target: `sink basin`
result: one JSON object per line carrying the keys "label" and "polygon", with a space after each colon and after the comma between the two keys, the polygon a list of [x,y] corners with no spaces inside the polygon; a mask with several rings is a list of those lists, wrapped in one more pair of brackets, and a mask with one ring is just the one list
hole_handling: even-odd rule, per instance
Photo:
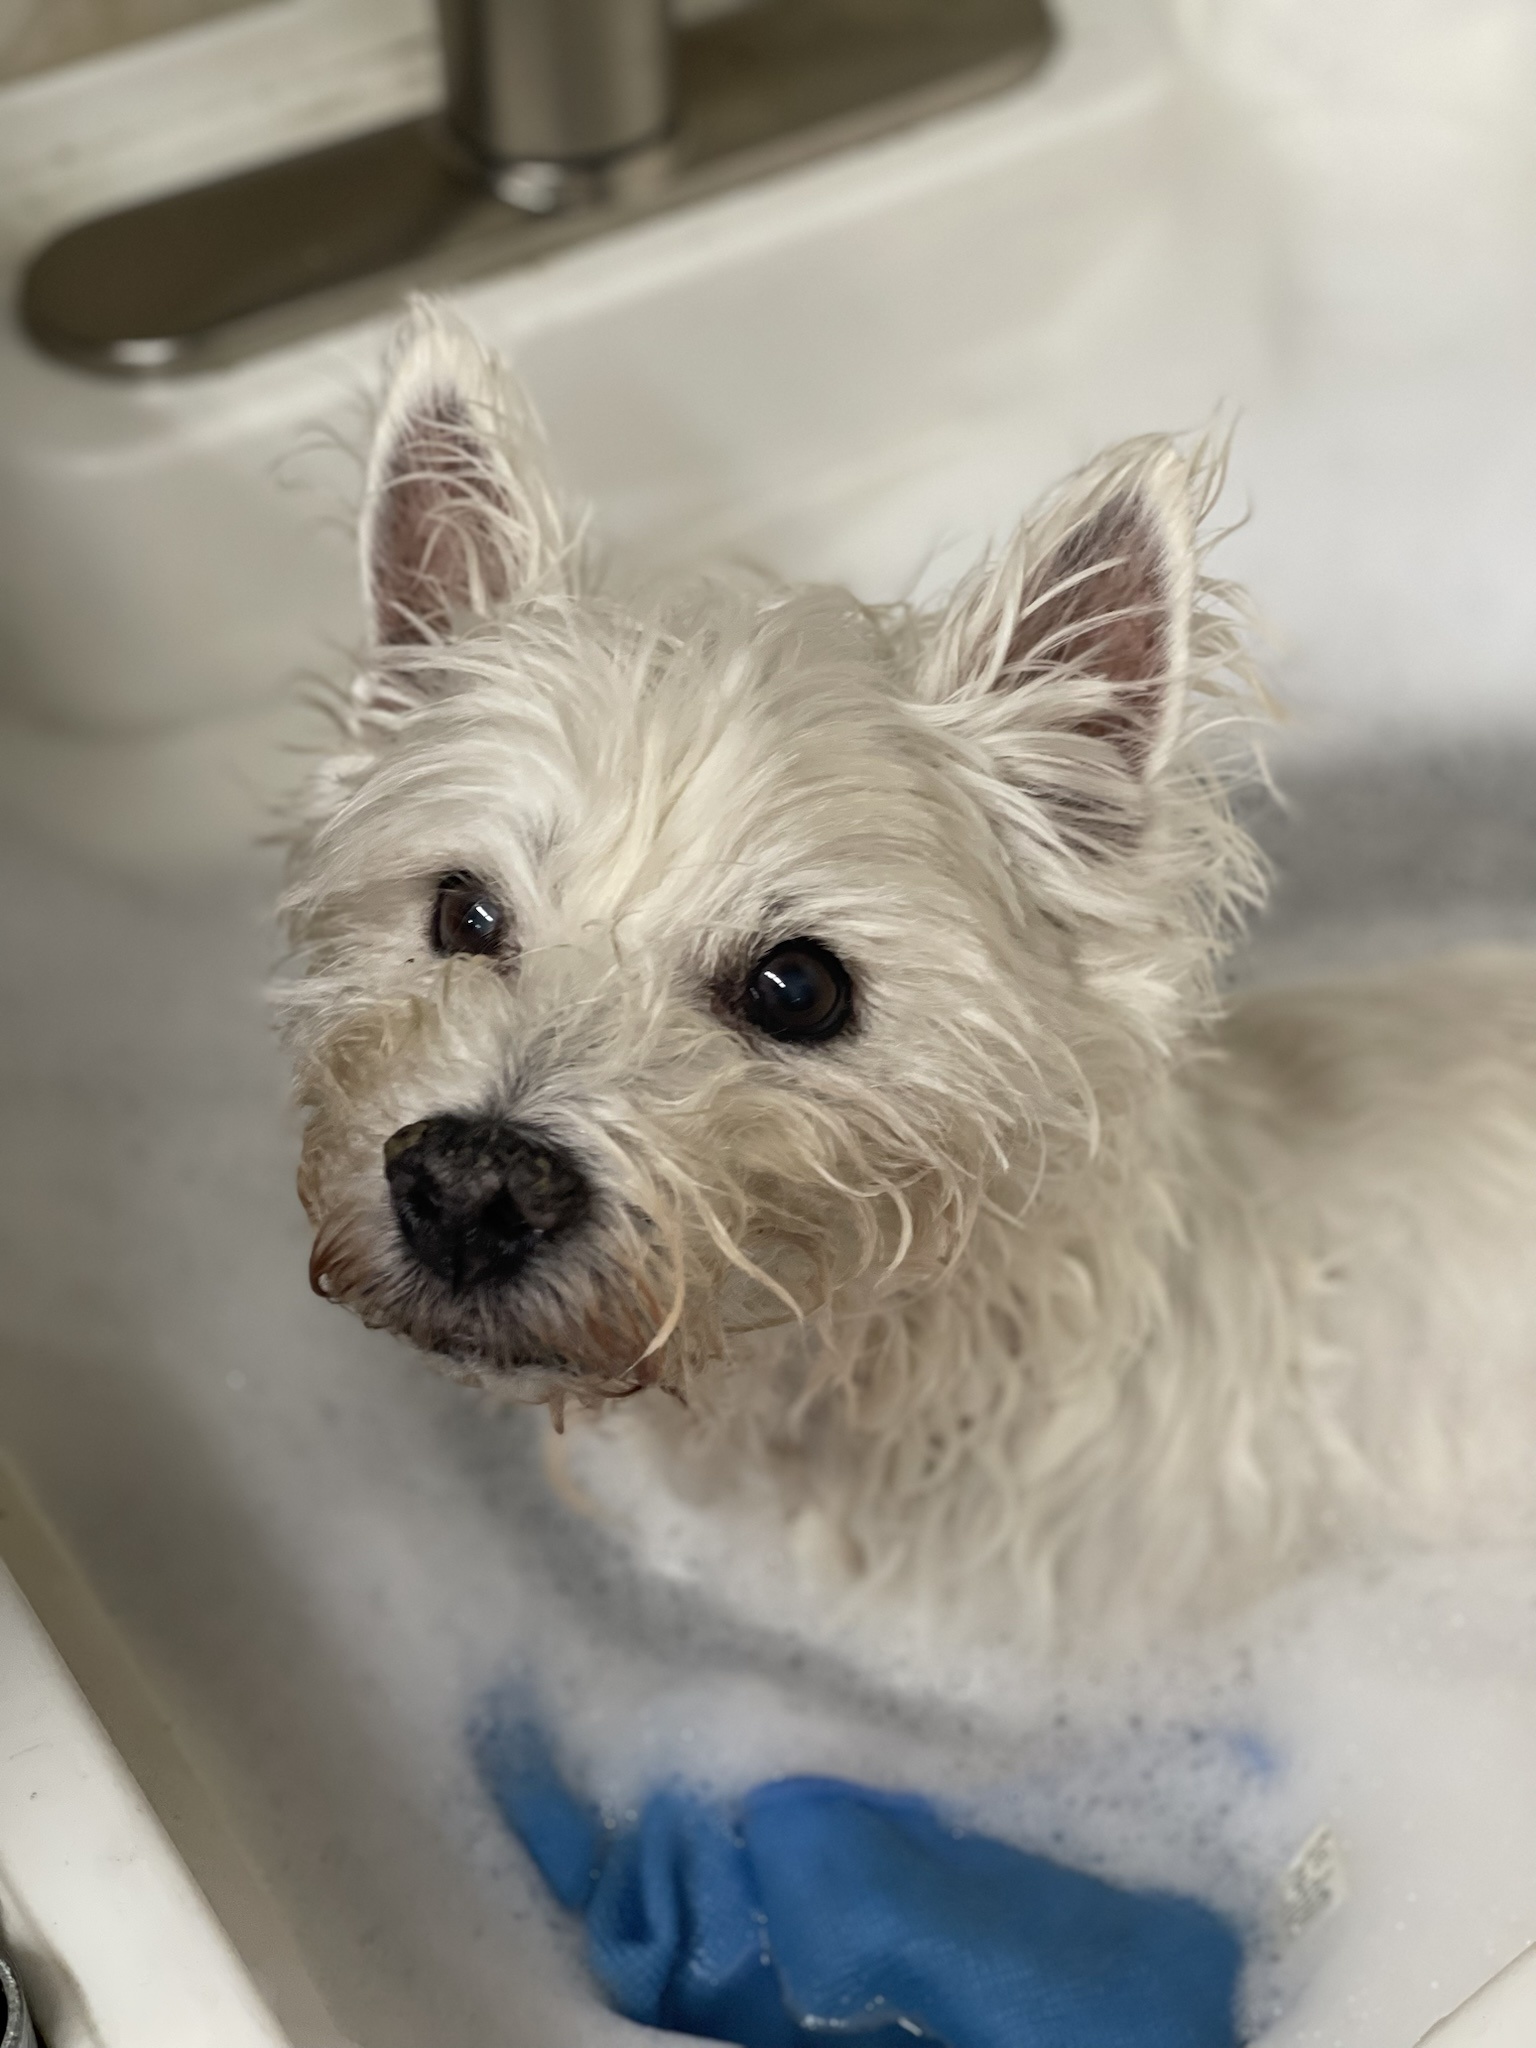
{"label": "sink basin", "polygon": [[[45,362],[0,333],[0,754],[6,1175],[0,1311],[0,1440],[160,1714],[207,1824],[159,1816],[217,1908],[211,1835],[237,1842],[288,1947],[228,1932],[288,2037],[378,2048],[641,2040],[587,1990],[577,1949],[474,1784],[462,1729],[488,1686],[528,1681],[613,1801],[671,1768],[729,1784],[791,1768],[832,1769],[944,1791],[1086,1862],[1235,1899],[1258,1926],[1294,1852],[1325,1822],[1341,1846],[1350,1897],[1261,1961],[1252,1991],[1268,2048],[1403,2048],[1536,1936],[1536,1572],[1523,1558],[1429,1559],[1293,1591],[1262,1616],[1110,1685],[1053,1686],[1005,1656],[905,1678],[825,1643],[799,1655],[681,1579],[649,1578],[541,1476],[543,1417],[490,1411],[311,1297],[283,1072],[262,1011],[277,857],[256,840],[310,727],[294,682],[341,663],[360,626],[345,519],[383,322],[203,378],[123,388]],[[1481,935],[1536,936],[1536,342],[1530,104],[1536,27],[1515,0],[1338,8],[1328,0],[1063,0],[1053,63],[1023,91],[462,294],[462,310],[522,366],[570,485],[590,496],[611,547],[636,563],[731,551],[880,597],[933,592],[1060,472],[1123,433],[1235,420],[1225,567],[1254,589],[1291,719],[1275,750],[1292,809],[1254,808],[1282,880],[1245,972],[1277,975]],[[262,92],[368,41],[363,7],[289,1],[37,82],[0,92],[7,255],[106,193],[112,153],[80,172],[81,139],[148,76],[183,109],[240,102],[242,127],[186,119],[178,163],[116,144],[139,190],[256,153]],[[413,13],[379,9],[366,107],[289,96],[282,144],[416,108],[433,90]],[[63,1994],[54,2048],[95,2038]]]}

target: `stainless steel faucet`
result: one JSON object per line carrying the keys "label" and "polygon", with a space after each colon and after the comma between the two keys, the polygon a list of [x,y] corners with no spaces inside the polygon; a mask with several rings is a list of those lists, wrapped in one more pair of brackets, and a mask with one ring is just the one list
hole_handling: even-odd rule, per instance
{"label": "stainless steel faucet", "polygon": [[84,368],[117,375],[161,375],[212,367],[380,310],[414,287],[443,289],[913,121],[1029,77],[1052,42],[1045,0],[725,0],[674,22],[665,0],[438,0],[448,94],[441,112],[98,218],[67,230],[34,256],[23,277],[18,307],[24,328],[41,347]]}
{"label": "stainless steel faucet", "polygon": [[448,127],[473,156],[503,182],[525,166],[597,166],[660,140],[671,126],[673,107],[672,36],[665,0],[437,0],[445,60]]}

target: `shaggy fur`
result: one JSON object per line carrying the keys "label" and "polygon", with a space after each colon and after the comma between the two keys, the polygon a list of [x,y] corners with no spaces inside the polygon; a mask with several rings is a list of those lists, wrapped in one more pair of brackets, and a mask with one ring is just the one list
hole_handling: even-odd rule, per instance
{"label": "shaggy fur", "polygon": [[[1260,867],[1224,801],[1220,741],[1252,701],[1231,592],[1203,577],[1195,530],[1218,482],[1210,456],[1145,439],[1091,465],[932,614],[732,575],[617,595],[600,587],[545,481],[537,433],[510,383],[463,332],[423,305],[398,342],[370,469],[361,538],[375,645],[339,710],[344,743],[313,781],[295,838],[285,916],[304,971],[283,993],[306,1128],[301,1179],[320,1291],[441,1358],[457,1377],[562,1408],[639,1396],[610,1418],[663,1475],[728,1494],[745,1473],[866,1584],[1018,1614],[1230,1598],[1336,1544],[1382,1528],[1429,1535],[1523,1526],[1533,1415],[1536,1288],[1522,1279],[1536,1198],[1536,965],[1489,953],[1350,987],[1220,1002],[1214,972],[1227,932],[1260,893]],[[514,1280],[458,1290],[413,1259],[392,1214],[382,1149],[393,1132],[444,1111],[500,1116],[580,1163],[591,1209]],[[826,1044],[781,1044],[745,1024],[733,993],[771,946],[799,935],[833,950],[853,976],[852,1022]],[[505,908],[509,937],[496,957],[435,956],[428,935],[443,875],[470,874]]]}

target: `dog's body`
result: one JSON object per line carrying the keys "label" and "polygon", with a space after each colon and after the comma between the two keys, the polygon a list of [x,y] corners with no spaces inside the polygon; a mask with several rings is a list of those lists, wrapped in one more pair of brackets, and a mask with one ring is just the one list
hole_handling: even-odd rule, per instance
{"label": "dog's body", "polygon": [[1536,1281],[1524,1242],[1536,1211],[1536,959],[1487,953],[1344,988],[1218,1001],[1213,972],[1231,916],[1258,897],[1258,868],[1210,765],[1210,737],[1243,694],[1240,642],[1221,589],[1199,581],[1193,528],[1211,478],[1154,441],[1106,457],[930,617],[736,578],[616,599],[595,591],[560,521],[516,401],[468,341],[424,310],[400,347],[370,471],[363,558],[379,650],[342,710],[348,743],[316,780],[297,839],[287,915],[309,971],[286,999],[308,1124],[302,1180],[321,1290],[444,1357],[462,1377],[556,1406],[640,1397],[610,1419],[683,1487],[727,1494],[750,1472],[840,1565],[876,1587],[1026,1610],[1230,1598],[1328,1547],[1385,1528],[1418,1536],[1522,1530],[1536,1430]]}
{"label": "dog's body", "polygon": [[[931,1595],[927,1609],[996,1622],[1010,1600],[1019,1626],[1223,1609],[1293,1570],[1378,1540],[1505,1539],[1530,1531],[1536,1423],[1536,1288],[1521,1230],[1536,1198],[1536,959],[1489,948],[1357,981],[1246,995],[1177,1063],[1166,1102],[1141,1124],[1142,1146],[1102,1177],[1090,1166],[1072,1202],[1036,1206],[1025,1244],[1013,1223],[979,1221],[961,1274],[878,1327],[852,1382],[776,1341],[677,1414],[663,1406],[602,1417],[616,1448],[715,1516],[735,1513],[745,1472],[768,1470],[803,1571]],[[739,1536],[762,1538],[762,1484]]]}

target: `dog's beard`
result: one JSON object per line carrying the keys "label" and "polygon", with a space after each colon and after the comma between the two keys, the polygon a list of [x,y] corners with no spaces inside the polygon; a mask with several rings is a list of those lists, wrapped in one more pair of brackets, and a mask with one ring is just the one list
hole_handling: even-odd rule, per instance
{"label": "dog's beard", "polygon": [[592,1401],[623,1398],[657,1383],[676,1384],[685,1371],[679,1319],[668,1329],[666,1278],[661,1261],[619,1257],[593,1233],[554,1250],[527,1275],[458,1289],[423,1267],[407,1248],[386,1208],[342,1210],[318,1218],[310,1265],[311,1284],[324,1299],[351,1309],[369,1327],[387,1329],[433,1357],[452,1378],[533,1403],[564,1393]]}
{"label": "dog's beard", "polygon": [[387,1329],[433,1357],[450,1377],[521,1402],[597,1404],[657,1387],[682,1395],[747,1336],[805,1323],[871,1271],[890,1274],[899,1264],[909,1283],[936,1265],[930,1233],[914,1232],[910,1213],[882,1219],[876,1204],[766,1186],[710,1203],[707,1224],[679,1204],[648,1210],[607,1200],[602,1217],[547,1249],[524,1274],[457,1289],[421,1265],[403,1241],[380,1186],[318,1192],[313,1154],[300,1186],[316,1231],[310,1264],[311,1284],[324,1299],[351,1309],[369,1327]]}

